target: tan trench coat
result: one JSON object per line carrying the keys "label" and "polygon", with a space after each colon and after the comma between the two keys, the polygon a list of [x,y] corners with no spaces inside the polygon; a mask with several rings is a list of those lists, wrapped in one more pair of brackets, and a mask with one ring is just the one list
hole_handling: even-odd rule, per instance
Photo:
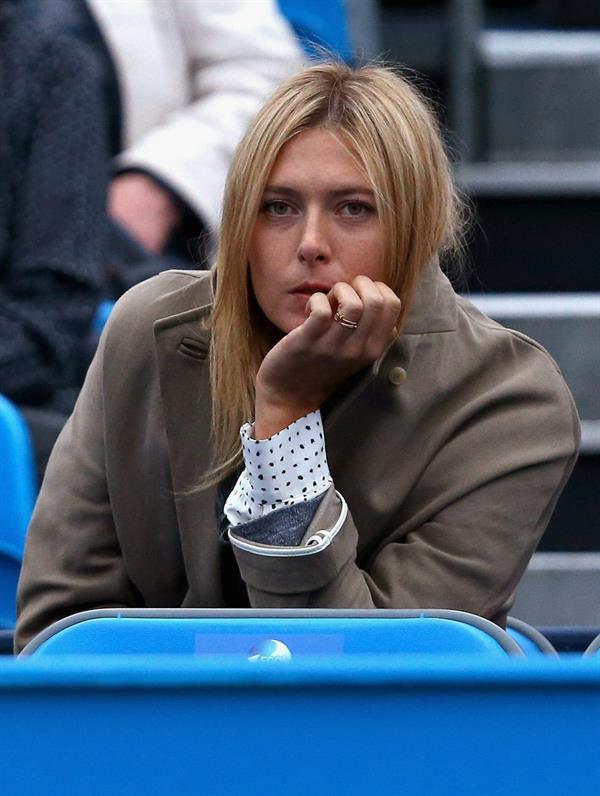
{"label": "tan trench coat", "polygon": [[[326,452],[334,481],[306,534],[333,527],[340,513],[339,491],[350,509],[340,531],[325,549],[314,555],[272,556],[234,550],[253,607],[451,608],[472,612],[503,624],[519,581],[574,464],[579,436],[578,418],[570,394],[554,362],[537,343],[488,319],[455,293],[437,266],[431,266],[420,281],[406,328],[379,364],[335,406],[325,421]],[[136,286],[120,300],[109,322],[76,407],[53,452],[28,535],[18,599],[17,648],[54,620],[77,611],[107,606],[224,607],[214,490],[189,492],[209,464],[210,389],[208,359],[209,335],[198,322],[211,311],[210,275],[200,272],[170,271]]]}

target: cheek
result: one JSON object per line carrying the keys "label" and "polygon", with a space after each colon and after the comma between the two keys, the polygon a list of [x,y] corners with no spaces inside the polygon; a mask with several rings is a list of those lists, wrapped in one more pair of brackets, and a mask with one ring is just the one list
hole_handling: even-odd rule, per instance
{"label": "cheek", "polygon": [[346,261],[350,267],[354,276],[361,274],[367,276],[375,281],[384,281],[383,254],[383,244],[379,236],[364,236],[362,239],[353,241],[351,246],[347,247],[346,257]]}

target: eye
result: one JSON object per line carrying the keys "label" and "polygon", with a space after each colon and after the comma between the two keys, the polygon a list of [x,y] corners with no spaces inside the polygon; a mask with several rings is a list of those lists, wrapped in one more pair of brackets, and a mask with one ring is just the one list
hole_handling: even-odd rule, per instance
{"label": "eye", "polygon": [[342,214],[347,217],[356,218],[360,218],[365,217],[375,212],[375,208],[365,202],[356,200],[352,201],[348,201],[343,204],[341,208]]}
{"label": "eye", "polygon": [[284,217],[291,214],[292,208],[288,203],[281,200],[268,200],[263,205],[263,210],[270,215],[274,217]]}

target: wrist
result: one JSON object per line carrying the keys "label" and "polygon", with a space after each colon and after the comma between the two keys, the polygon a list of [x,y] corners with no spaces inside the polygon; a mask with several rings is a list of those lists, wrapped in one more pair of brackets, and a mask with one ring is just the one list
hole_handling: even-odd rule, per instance
{"label": "wrist", "polygon": [[268,438],[279,432],[300,418],[319,408],[319,404],[302,404],[292,405],[286,402],[281,402],[265,396],[261,396],[257,393],[255,404],[254,439],[259,440]]}

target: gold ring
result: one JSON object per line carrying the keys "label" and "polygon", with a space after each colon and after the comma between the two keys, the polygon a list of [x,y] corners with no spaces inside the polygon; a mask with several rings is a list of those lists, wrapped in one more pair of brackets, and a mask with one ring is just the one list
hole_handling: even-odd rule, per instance
{"label": "gold ring", "polygon": [[358,322],[356,322],[346,318],[340,311],[338,307],[334,315],[334,321],[344,328],[355,330],[358,326]]}

